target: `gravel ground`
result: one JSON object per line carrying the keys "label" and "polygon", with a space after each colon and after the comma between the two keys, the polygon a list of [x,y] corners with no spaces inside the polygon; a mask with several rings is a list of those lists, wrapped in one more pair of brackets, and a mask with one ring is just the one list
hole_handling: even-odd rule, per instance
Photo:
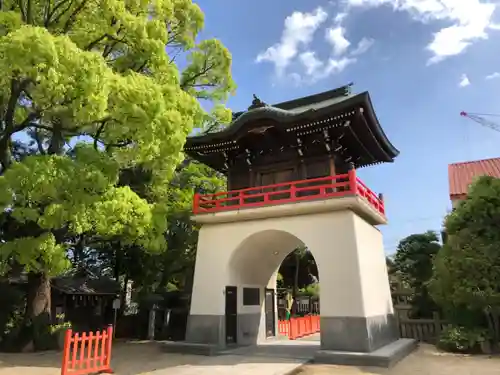
{"label": "gravel ground", "polygon": [[[267,373],[278,374],[284,370],[293,368],[293,361],[278,360],[271,358],[236,356],[213,357],[209,358],[198,356],[171,354],[162,353],[156,344],[141,342],[137,343],[116,344],[114,348],[112,364],[117,375],[142,375],[149,374],[162,375],[166,374],[171,375],[181,374],[185,375],[210,374],[217,373],[222,374],[248,374],[263,375]],[[432,345],[422,345],[418,350],[390,370],[335,366],[331,365],[305,365],[294,371],[296,375],[428,375],[500,375],[500,357],[492,358],[484,356],[473,356],[457,355],[438,352]],[[0,375],[59,375],[61,353],[46,352],[33,354],[0,354]]]}
{"label": "gravel ground", "polygon": [[419,349],[399,363],[391,369],[365,368],[328,365],[305,365],[296,371],[294,375],[403,375],[500,375],[500,356],[493,357],[483,356],[474,356],[462,355],[439,352],[434,346],[422,344]]}

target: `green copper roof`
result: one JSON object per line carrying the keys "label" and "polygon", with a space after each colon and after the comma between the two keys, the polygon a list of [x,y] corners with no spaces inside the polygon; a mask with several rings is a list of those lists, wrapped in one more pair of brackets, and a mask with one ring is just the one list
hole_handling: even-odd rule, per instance
{"label": "green copper roof", "polygon": [[248,130],[259,125],[260,120],[274,120],[277,127],[287,127],[294,123],[313,120],[321,116],[326,116],[335,111],[349,110],[355,107],[364,107],[364,116],[367,120],[370,128],[382,148],[391,159],[397,156],[399,152],[391,143],[385,134],[378,121],[368,92],[353,95],[350,91],[350,84],[337,89],[306,97],[272,105],[268,105],[259,100],[255,95],[252,104],[247,111],[236,113],[233,122],[226,128],[217,132],[192,136],[187,139],[186,147],[227,140],[234,137],[241,131]]}

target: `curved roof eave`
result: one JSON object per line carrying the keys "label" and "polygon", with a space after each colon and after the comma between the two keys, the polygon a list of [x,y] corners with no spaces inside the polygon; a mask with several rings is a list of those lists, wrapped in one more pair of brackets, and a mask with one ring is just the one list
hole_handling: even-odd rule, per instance
{"label": "curved roof eave", "polygon": [[266,106],[250,110],[243,113],[239,116],[229,125],[224,129],[220,131],[212,133],[189,136],[187,139],[187,144],[201,144],[229,138],[240,131],[243,126],[258,120],[274,120],[284,125],[300,120],[306,120],[318,115],[331,111],[333,108],[341,110],[360,102],[363,102],[363,94],[347,97],[343,100],[324,107],[307,109],[300,112],[289,110],[267,105]]}
{"label": "curved roof eave", "polygon": [[365,91],[364,95],[368,113],[366,114],[370,119],[371,122],[375,125],[373,130],[375,135],[379,140],[381,145],[389,155],[393,158],[397,157],[400,152],[390,141],[384,131],[375,113],[371,99],[369,93]]}
{"label": "curved roof eave", "polygon": [[399,155],[399,151],[392,145],[382,128],[377,118],[368,91],[347,97],[343,100],[324,107],[316,109],[312,108],[301,112],[297,112],[270,106],[261,107],[245,112],[233,121],[229,126],[222,130],[214,133],[190,136],[187,139],[186,145],[201,144],[229,138],[239,132],[241,128],[249,124],[258,120],[274,120],[281,124],[286,125],[295,121],[312,118],[310,117],[329,112],[334,108],[341,110],[356,104],[365,104],[367,111],[366,115],[374,126],[373,131],[375,137],[379,140],[380,144],[392,159]]}
{"label": "curved roof eave", "polygon": [[264,106],[266,107],[257,108],[243,113],[239,116],[228,126],[222,130],[217,132],[205,134],[189,136],[186,140],[190,143],[203,143],[226,138],[232,136],[240,131],[241,128],[247,124],[254,121],[268,119],[277,121],[281,123],[287,124],[301,118],[305,118],[315,111],[313,108],[299,113],[271,106]]}

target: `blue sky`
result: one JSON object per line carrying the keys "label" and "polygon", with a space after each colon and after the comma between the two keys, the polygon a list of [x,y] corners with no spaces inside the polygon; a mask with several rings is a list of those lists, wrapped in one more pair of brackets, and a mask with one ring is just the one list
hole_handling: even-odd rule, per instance
{"label": "blue sky", "polygon": [[218,37],[233,54],[233,74],[238,87],[236,95],[229,100],[229,108],[243,111],[251,102],[254,93],[267,103],[274,103],[328,90],[352,81],[354,93],[369,90],[379,119],[388,136],[401,153],[394,163],[363,169],[358,173],[373,191],[384,193],[390,223],[383,228],[387,253],[393,252],[402,237],[429,229],[440,230],[443,217],[451,207],[448,195],[447,164],[454,162],[499,156],[500,134],[459,116],[459,111],[499,114],[500,73],[500,26],[500,12],[496,12],[497,5],[481,0],[406,0],[278,1],[200,1],[206,16],[206,25],[202,38]]}

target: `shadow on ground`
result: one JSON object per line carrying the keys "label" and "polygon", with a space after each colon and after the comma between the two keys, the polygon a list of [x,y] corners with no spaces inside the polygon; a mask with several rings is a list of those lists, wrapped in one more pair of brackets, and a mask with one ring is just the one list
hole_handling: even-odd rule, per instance
{"label": "shadow on ground", "polygon": [[[261,346],[240,348],[226,351],[223,355],[212,357],[167,353],[162,350],[161,343],[138,341],[137,342],[117,343],[113,346],[112,367],[117,375],[136,375],[150,373],[164,374],[163,372],[173,375],[187,371],[191,374],[198,373],[211,373],[215,370],[219,372],[237,373],[240,367],[244,367],[245,372],[255,368],[255,373],[265,375],[267,368],[274,374],[281,373],[281,369],[291,371],[312,357],[319,345],[309,343],[290,345],[283,345],[278,342],[265,344]],[[41,353],[10,354],[0,353],[0,375],[54,375],[60,373],[61,358],[62,352],[45,352]]]}

